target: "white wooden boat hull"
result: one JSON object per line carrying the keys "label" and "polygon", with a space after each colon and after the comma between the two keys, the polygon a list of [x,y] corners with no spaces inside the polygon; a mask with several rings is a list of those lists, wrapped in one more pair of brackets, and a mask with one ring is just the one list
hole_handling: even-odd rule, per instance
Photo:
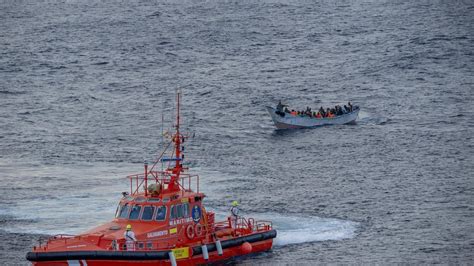
{"label": "white wooden boat hull", "polygon": [[352,112],[332,118],[313,118],[306,116],[294,116],[287,113],[283,117],[275,113],[276,109],[272,107],[267,106],[266,108],[269,113],[277,129],[290,129],[305,128],[309,128],[327,125],[355,124],[360,108],[356,107]]}

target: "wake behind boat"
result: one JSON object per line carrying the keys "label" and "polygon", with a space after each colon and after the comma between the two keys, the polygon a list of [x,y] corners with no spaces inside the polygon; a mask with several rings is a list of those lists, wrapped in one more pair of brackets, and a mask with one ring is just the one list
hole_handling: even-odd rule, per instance
{"label": "wake behind boat", "polygon": [[360,108],[357,106],[343,109],[339,107],[340,110],[331,110],[325,111],[321,109],[317,112],[311,112],[310,108],[303,112],[289,111],[286,107],[283,111],[284,104],[279,103],[276,109],[267,105],[266,108],[270,115],[277,129],[287,129],[310,128],[327,125],[355,124]]}

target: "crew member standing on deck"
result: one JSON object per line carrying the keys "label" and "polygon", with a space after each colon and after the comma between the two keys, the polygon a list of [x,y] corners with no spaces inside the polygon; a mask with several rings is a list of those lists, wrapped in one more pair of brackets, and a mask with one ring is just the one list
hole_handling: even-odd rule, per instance
{"label": "crew member standing on deck", "polygon": [[126,231],[125,231],[124,235],[126,242],[126,250],[129,251],[135,251],[135,241],[137,241],[135,237],[135,235],[130,224],[129,223],[126,227]]}
{"label": "crew member standing on deck", "polygon": [[283,108],[287,106],[287,105],[282,104],[281,101],[281,99],[277,105],[275,113],[281,116],[282,117],[286,116],[285,115],[284,110]]}
{"label": "crew member standing on deck", "polygon": [[232,227],[235,228],[237,227],[237,223],[239,215],[239,211],[240,211],[238,207],[238,202],[234,200],[232,203],[232,206],[230,210],[231,212],[231,219]]}

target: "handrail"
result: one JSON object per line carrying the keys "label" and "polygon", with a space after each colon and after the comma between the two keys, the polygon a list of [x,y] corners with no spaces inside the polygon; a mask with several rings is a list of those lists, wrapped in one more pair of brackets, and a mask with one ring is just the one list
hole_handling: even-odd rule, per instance
{"label": "handrail", "polygon": [[68,234],[57,234],[51,237],[55,239],[71,238],[76,237],[76,235]]}

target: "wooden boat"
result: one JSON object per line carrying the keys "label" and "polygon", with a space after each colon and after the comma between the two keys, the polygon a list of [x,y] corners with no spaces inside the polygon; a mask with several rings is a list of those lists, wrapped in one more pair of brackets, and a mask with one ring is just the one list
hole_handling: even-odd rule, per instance
{"label": "wooden boat", "polygon": [[294,115],[287,113],[277,114],[276,109],[272,107],[267,106],[266,108],[270,115],[277,129],[287,129],[310,128],[329,125],[355,124],[360,109],[358,106],[354,106],[352,112],[346,113],[342,115],[336,116],[332,118],[317,118],[304,115],[305,116]]}
{"label": "wooden boat", "polygon": [[[204,205],[205,194],[200,192],[199,176],[189,174],[183,164],[184,159],[182,143],[191,136],[180,133],[179,93],[177,99],[177,116],[176,131],[170,137],[170,157],[165,157],[166,148],[151,167],[145,164],[143,173],[128,176],[131,191],[123,193],[117,209],[115,219],[78,235],[55,235],[29,252],[26,257],[34,265],[144,265],[199,265],[222,261],[238,256],[270,250],[276,234],[271,222],[238,216],[229,216],[227,220],[215,221],[215,212],[207,211]],[[165,162],[169,165],[164,171],[156,171],[157,162]],[[125,239],[128,230],[133,231],[136,240]]]}

